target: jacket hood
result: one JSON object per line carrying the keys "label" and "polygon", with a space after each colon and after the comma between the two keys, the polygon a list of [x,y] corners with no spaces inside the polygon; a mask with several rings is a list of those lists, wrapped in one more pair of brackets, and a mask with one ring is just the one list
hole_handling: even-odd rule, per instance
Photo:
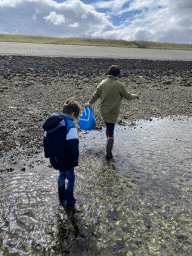
{"label": "jacket hood", "polygon": [[52,133],[53,132],[62,126],[65,126],[65,122],[63,118],[59,115],[58,114],[54,114],[52,115],[44,122],[43,126],[42,126],[45,131],[49,133]]}

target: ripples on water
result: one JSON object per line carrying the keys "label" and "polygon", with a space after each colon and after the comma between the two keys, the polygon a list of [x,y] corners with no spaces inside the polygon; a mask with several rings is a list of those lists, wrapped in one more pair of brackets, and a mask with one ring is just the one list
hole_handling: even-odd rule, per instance
{"label": "ripples on water", "polygon": [[57,196],[57,180],[58,172],[49,167],[49,161],[40,153],[32,158],[22,149],[10,152],[0,160],[1,167],[0,180],[0,255],[114,255],[190,255],[192,248],[192,208],[191,204],[192,194],[191,186],[192,168],[192,118],[181,117],[173,119],[168,118],[149,121],[140,121],[130,124],[126,127],[118,126],[115,132],[114,157],[111,161],[106,161],[104,157],[105,141],[105,131],[81,132],[80,137],[80,148],[81,154],[79,166],[76,170],[76,184],[75,191],[76,197],[82,197],[82,203],[74,208],[66,208],[60,205]]}

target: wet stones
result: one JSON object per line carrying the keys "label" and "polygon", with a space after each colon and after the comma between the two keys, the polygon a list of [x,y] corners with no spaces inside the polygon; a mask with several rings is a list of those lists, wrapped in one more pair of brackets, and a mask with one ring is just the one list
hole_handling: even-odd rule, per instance
{"label": "wet stones", "polygon": [[14,168],[6,168],[4,169],[0,169],[0,173],[7,173],[15,171],[14,170]]}
{"label": "wet stones", "polygon": [[7,74],[3,74],[3,78],[6,79],[10,78],[9,77],[9,75]]}
{"label": "wet stones", "polygon": [[171,85],[172,83],[172,81],[168,80],[170,81],[166,81],[162,83],[165,85]]}
{"label": "wet stones", "polygon": [[90,79],[87,78],[83,79],[84,84],[85,83],[88,83],[90,81],[88,80]]}
{"label": "wet stones", "polygon": [[184,86],[189,87],[191,87],[192,85],[192,83],[190,82],[188,82],[184,84]]}
{"label": "wet stones", "polygon": [[[109,67],[113,64],[119,65],[121,69],[121,76],[120,80],[125,84],[127,91],[138,94],[140,99],[129,102],[122,100],[120,114],[118,124],[123,125],[127,122],[138,119],[148,119],[153,117],[157,117],[171,115],[188,115],[192,113],[191,94],[192,75],[191,70],[191,66],[192,62],[181,62],[137,60],[97,59],[53,58],[43,57],[11,56],[0,56],[0,91],[1,103],[0,110],[1,112],[0,121],[2,128],[0,130],[3,146],[3,151],[9,150],[16,145],[15,141],[24,146],[42,148],[42,137],[43,135],[42,124],[45,119],[54,112],[58,113],[62,113],[62,106],[66,98],[73,97],[80,103],[82,109],[84,108],[84,104],[88,101],[99,83],[106,78]],[[97,125],[96,129],[100,129],[106,125],[101,117],[99,99],[93,106],[94,115],[97,121]],[[6,126],[7,133],[2,133]]]}
{"label": "wet stones", "polygon": [[33,57],[21,56],[9,58],[10,57],[0,56],[1,72],[6,80],[10,75],[15,76],[24,75],[38,76],[44,74],[54,77],[60,76],[61,77],[66,76],[70,77],[77,76],[89,76],[93,74],[97,76],[106,75],[108,71],[109,66],[111,66],[111,63],[115,63],[120,66],[121,70],[122,77],[127,77],[131,75],[143,75],[151,77],[162,76],[182,76],[191,77],[192,73],[191,68],[191,62],[173,61],[175,62],[167,61],[161,61],[139,60],[125,60],[103,59],[83,59],[83,65],[82,63],[82,59],[68,58]]}

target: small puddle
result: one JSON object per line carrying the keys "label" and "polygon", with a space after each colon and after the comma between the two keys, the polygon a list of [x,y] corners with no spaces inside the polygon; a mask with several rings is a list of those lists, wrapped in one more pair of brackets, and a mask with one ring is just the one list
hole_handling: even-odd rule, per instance
{"label": "small puddle", "polygon": [[190,255],[192,244],[192,207],[191,203],[192,197],[192,134],[191,130],[192,124],[192,118],[184,117],[155,119],[151,121],[139,121],[123,126],[117,126],[115,132],[115,140],[113,153],[114,157],[109,162],[105,158],[105,146],[106,140],[105,131],[80,132],[80,156],[79,165],[76,169],[76,175],[75,196],[82,198],[82,203],[74,209],[67,209],[59,204],[57,192],[57,182],[58,172],[50,168],[48,159],[44,159],[42,151],[32,158],[27,150],[19,148],[9,152],[0,159],[0,187],[1,191],[0,198],[0,255],[123,255]]}

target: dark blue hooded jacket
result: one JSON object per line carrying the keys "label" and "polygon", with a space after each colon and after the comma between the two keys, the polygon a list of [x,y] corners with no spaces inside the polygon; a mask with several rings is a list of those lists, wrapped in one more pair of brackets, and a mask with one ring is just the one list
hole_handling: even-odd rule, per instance
{"label": "dark blue hooded jacket", "polygon": [[54,169],[62,171],[67,171],[73,167],[78,166],[79,148],[79,141],[77,131],[74,124],[72,119],[68,116],[64,115],[53,114],[47,119],[43,125],[43,129],[45,130],[45,134],[43,144],[44,142],[44,152],[46,158],[50,158],[50,162]]}

